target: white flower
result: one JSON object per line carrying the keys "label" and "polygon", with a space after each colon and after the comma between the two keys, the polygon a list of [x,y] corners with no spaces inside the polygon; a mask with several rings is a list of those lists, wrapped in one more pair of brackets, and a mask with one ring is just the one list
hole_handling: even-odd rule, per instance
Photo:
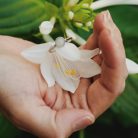
{"label": "white flower", "polygon": [[138,73],[138,64],[131,60],[127,58],[126,57],[126,62],[129,75],[130,74],[134,74]]}
{"label": "white flower", "polygon": [[86,43],[86,41],[84,39],[74,32],[72,32],[74,31],[68,28],[65,29],[65,30],[67,37],[71,37],[73,40],[74,41],[80,45],[82,45]]}
{"label": "white flower", "polygon": [[53,28],[53,24],[49,21],[43,21],[39,27],[41,34],[47,35],[48,34],[51,32]]}
{"label": "white flower", "polygon": [[138,0],[97,0],[99,1],[92,2],[90,7],[94,10],[95,10],[109,6],[118,5],[138,5]]}
{"label": "white flower", "polygon": [[98,48],[94,50],[81,50],[77,48],[74,44],[70,43],[63,38],[62,37],[58,37],[55,41],[56,42],[50,42],[31,47],[25,50],[21,53],[24,58],[34,63],[39,64],[40,64],[40,68],[42,75],[46,81],[48,85],[48,87],[50,87],[54,86],[55,82],[63,88],[63,89],[71,92],[74,93],[78,87],[80,80],[81,77],[85,78],[89,78],[100,73],[102,71],[101,70],[100,66],[91,59],[93,57],[99,53],[99,49]]}
{"label": "white flower", "polygon": [[39,29],[41,34],[46,35],[50,34],[54,26],[55,22],[55,17],[53,17],[49,20],[51,21],[44,21],[40,24]]}

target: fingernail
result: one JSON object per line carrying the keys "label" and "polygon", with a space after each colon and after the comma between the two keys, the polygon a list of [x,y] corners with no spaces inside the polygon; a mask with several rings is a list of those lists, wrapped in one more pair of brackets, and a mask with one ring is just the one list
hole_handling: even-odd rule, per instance
{"label": "fingernail", "polygon": [[103,14],[103,18],[105,22],[106,23],[107,23],[111,20],[111,16],[109,11],[107,10],[108,11],[104,11]]}
{"label": "fingernail", "polygon": [[75,122],[77,123],[74,123],[74,130],[77,130],[75,131],[82,129],[86,127],[94,122],[94,117],[90,116],[85,116],[80,119]]}
{"label": "fingernail", "polygon": [[109,11],[107,10],[108,11],[104,11],[103,15],[105,28],[109,29],[107,30],[111,32],[109,33],[113,35],[112,31],[114,26],[113,23],[111,15]]}
{"label": "fingernail", "polygon": [[110,20],[111,20],[111,15],[109,11],[107,9],[106,13],[107,19]]}

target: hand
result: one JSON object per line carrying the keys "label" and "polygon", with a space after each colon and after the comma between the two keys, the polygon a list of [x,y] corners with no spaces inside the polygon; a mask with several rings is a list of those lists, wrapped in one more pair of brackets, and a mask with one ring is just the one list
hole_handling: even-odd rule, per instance
{"label": "hand", "polygon": [[[94,60],[101,66],[102,70],[101,75],[99,75],[93,78],[92,83],[90,83],[90,81],[85,79],[81,80],[82,86],[80,83],[80,86],[77,91],[79,91],[72,96],[74,97],[79,97],[77,98],[73,98],[74,103],[76,103],[75,100],[80,98],[81,103],[81,107],[83,104],[83,107],[88,109],[92,112],[95,118],[96,118],[108,108],[111,106],[111,105],[115,100],[123,91],[125,87],[125,81],[128,75],[125,58],[125,53],[121,35],[120,31],[114,23],[109,12],[108,11],[104,12],[103,12],[96,17],[94,24],[94,32],[89,38],[87,42],[82,48],[89,49],[94,49],[98,47],[101,49],[102,53],[98,56],[94,57]],[[83,92],[86,90],[87,92]],[[84,105],[88,105],[86,106],[84,107]]]}
{"label": "hand", "polygon": [[125,84],[125,80],[127,76],[127,71],[125,61],[125,54],[120,33],[107,12],[103,12],[96,17],[94,28],[94,34],[88,39],[87,44],[83,47],[87,49],[92,49],[98,47],[102,50],[102,55],[97,56],[94,60],[95,60],[101,65],[102,69],[102,74],[93,78],[92,82],[88,79],[82,79],[79,86],[77,90],[74,95],[63,90],[57,85],[51,88],[48,88],[46,83],[40,73],[39,66],[31,63],[27,61],[20,56],[20,52],[27,47],[34,45],[33,43],[23,40],[11,37],[3,36],[0,37],[0,78],[0,107],[2,112],[18,127],[34,134],[41,138],[63,138],[67,137],[75,131],[83,128],[93,123],[95,119],[109,107],[120,93],[123,91]]}

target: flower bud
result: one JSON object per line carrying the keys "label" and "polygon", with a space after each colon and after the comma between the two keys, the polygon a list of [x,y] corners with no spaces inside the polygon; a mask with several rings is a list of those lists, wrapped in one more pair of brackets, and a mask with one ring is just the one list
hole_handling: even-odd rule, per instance
{"label": "flower bud", "polygon": [[74,12],[70,11],[69,10],[68,15],[69,19],[72,20],[74,16]]}
{"label": "flower bud", "polygon": [[39,27],[40,33],[44,35],[48,35],[52,30],[53,28],[53,24],[49,21],[43,21],[40,25]]}
{"label": "flower bud", "polygon": [[76,22],[75,21],[75,25],[78,27],[82,27],[84,25],[82,23]]}
{"label": "flower bud", "polygon": [[89,20],[86,24],[87,27],[91,27],[92,26],[92,22],[90,21]]}
{"label": "flower bud", "polygon": [[73,6],[79,2],[79,0],[69,0],[68,4],[66,5],[72,7]]}

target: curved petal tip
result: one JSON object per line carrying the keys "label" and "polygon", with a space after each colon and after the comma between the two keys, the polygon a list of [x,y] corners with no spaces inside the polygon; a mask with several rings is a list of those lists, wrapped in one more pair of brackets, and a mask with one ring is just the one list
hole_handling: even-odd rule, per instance
{"label": "curved petal tip", "polygon": [[131,60],[127,58],[126,59],[126,63],[129,75],[130,74],[134,74],[138,73],[138,64]]}

